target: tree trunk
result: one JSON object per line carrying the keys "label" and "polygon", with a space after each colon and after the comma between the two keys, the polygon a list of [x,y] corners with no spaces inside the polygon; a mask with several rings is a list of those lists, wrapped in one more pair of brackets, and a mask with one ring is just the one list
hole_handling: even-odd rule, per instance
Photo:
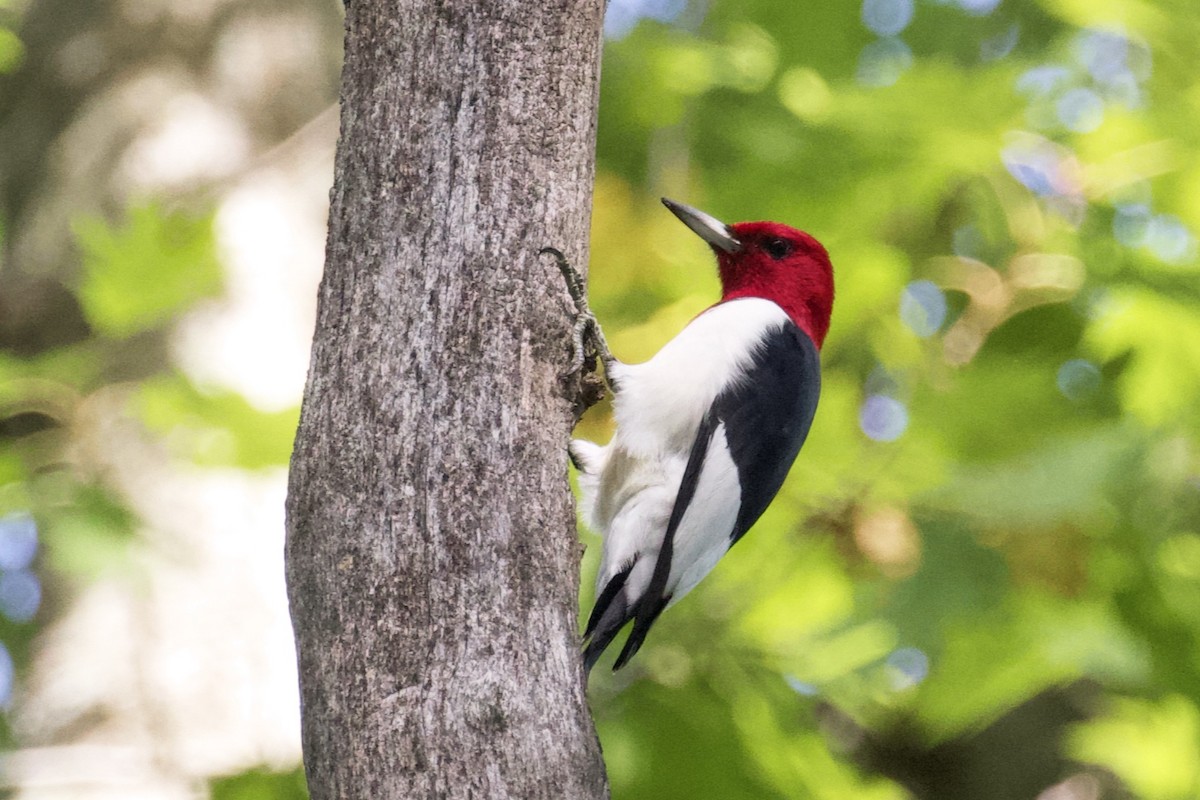
{"label": "tree trunk", "polygon": [[568,362],[572,308],[553,260],[536,254],[546,244],[563,248],[578,266],[586,264],[603,1],[549,3],[349,0],[338,147],[327,246],[310,370],[293,460],[288,499],[287,579],[298,650],[306,769],[312,798],[601,798],[607,795],[603,764],[586,703],[577,634],[578,547],[565,468],[575,388],[559,379]]}

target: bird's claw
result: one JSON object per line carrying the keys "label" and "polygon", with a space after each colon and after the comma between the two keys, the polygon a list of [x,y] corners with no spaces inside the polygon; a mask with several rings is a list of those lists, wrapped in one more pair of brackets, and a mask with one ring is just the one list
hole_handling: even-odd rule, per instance
{"label": "bird's claw", "polygon": [[[539,255],[549,254],[553,256],[567,286],[568,291],[576,307],[576,315],[572,335],[573,348],[571,365],[562,375],[563,379],[572,377],[586,370],[587,375],[593,373],[598,359],[604,366],[605,378],[610,390],[616,393],[616,382],[612,375],[612,367],[616,362],[610,351],[598,321],[588,306],[583,280],[561,251],[552,247],[544,247],[539,251]],[[602,383],[599,390],[602,396],[603,388]]]}
{"label": "bird's claw", "polygon": [[594,316],[589,313],[579,313],[574,323],[572,339],[573,344],[572,361],[568,369],[561,376],[565,378],[570,377],[580,372],[584,367],[586,361],[591,360],[593,369],[596,361],[596,353],[594,347],[589,348],[589,333],[596,323]]}

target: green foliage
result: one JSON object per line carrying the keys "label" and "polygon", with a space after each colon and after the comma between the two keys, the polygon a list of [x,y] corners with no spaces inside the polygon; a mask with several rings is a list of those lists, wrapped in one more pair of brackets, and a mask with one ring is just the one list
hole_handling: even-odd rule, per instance
{"label": "green foliage", "polygon": [[1170,695],[1159,701],[1126,699],[1117,702],[1104,718],[1088,726],[1081,726],[1070,739],[1070,749],[1079,760],[1106,763],[1142,797],[1152,800],[1182,800],[1196,797],[1200,789],[1200,751],[1196,748],[1200,737],[1200,716],[1194,703],[1179,695]]}
{"label": "green foliage", "polygon": [[[25,348],[0,353],[0,520],[11,513],[35,520],[38,554],[31,566],[42,597],[34,618],[14,620],[0,612],[0,661],[10,653],[21,681],[37,631],[68,605],[78,587],[97,580],[139,581],[143,560],[136,557],[145,545],[137,533],[141,525],[123,486],[110,480],[112,451],[128,442],[112,435],[115,417],[140,420],[140,432],[131,424],[121,433],[162,440],[170,457],[203,465],[255,469],[286,464],[295,427],[296,411],[262,412],[230,390],[202,391],[171,367],[166,340],[179,315],[220,288],[220,270],[212,229],[212,213],[198,217],[166,212],[153,202],[130,208],[123,222],[113,227],[98,219],[81,219],[75,226],[81,266],[75,297],[92,331],[85,339],[47,349]],[[256,774],[217,783],[214,790],[228,797],[305,797],[302,775]],[[0,718],[0,744],[11,742],[7,719]]]}
{"label": "green foliage", "polygon": [[16,34],[0,26],[0,73],[12,72],[20,63],[24,56],[24,48]]}
{"label": "green foliage", "polygon": [[86,218],[76,221],[75,232],[82,255],[83,274],[79,290],[79,299],[89,322],[102,334],[119,339],[167,322],[199,298],[213,293],[220,285],[220,269],[213,242],[211,216],[196,218],[177,213],[165,213],[153,202],[130,208],[125,223],[115,228],[99,218]]}
{"label": "green foliage", "polygon": [[[643,361],[717,295],[709,252],[656,203],[666,193],[731,221],[772,218],[807,229],[827,244],[837,270],[838,296],[826,346],[822,400],[810,439],[773,509],[693,594],[666,614],[631,667],[611,679],[598,667],[591,688],[616,797],[1011,797],[1025,770],[1029,798],[1080,771],[1108,796],[1196,797],[1200,732],[1200,544],[1200,291],[1198,287],[1200,88],[1194,74],[1200,16],[1192,5],[1059,0],[989,3],[918,2],[901,38],[911,52],[882,73],[867,68],[877,37],[865,26],[865,4],[754,2],[686,9],[674,24],[644,20],[605,49],[590,292],[618,357]],[[924,332],[904,321],[901,295],[914,280],[930,280],[943,291],[945,318]],[[893,440],[872,440],[859,421],[867,397],[889,396],[907,411],[907,423]],[[582,422],[578,434],[605,440],[611,423],[603,406]],[[1017,755],[1026,745],[1049,755],[1042,773]],[[585,581],[594,573],[599,544],[590,539]]]}
{"label": "green foliage", "polygon": [[233,466],[249,469],[277,466],[287,462],[298,419],[298,409],[271,413],[257,410],[238,394],[227,391],[202,392],[183,375],[176,373],[163,375],[141,384],[136,403],[138,415],[154,433],[159,434],[175,455],[182,459],[206,466]]}
{"label": "green foliage", "polygon": [[125,568],[131,550],[135,545],[136,518],[116,495],[99,484],[79,482],[73,475],[59,474],[36,481],[35,487],[42,502],[43,535],[48,551],[48,567],[63,575],[74,575],[85,580]]}
{"label": "green foliage", "polygon": [[210,782],[209,791],[210,800],[307,800],[308,794],[303,768],[297,768],[286,772],[280,772],[263,769],[252,770],[236,775],[216,779]]}

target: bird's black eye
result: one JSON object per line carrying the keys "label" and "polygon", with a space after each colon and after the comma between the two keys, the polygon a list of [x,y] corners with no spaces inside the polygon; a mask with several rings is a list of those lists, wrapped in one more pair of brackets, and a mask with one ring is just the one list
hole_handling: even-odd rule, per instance
{"label": "bird's black eye", "polygon": [[782,238],[772,238],[766,240],[762,246],[765,252],[774,260],[780,260],[784,258],[792,252],[793,247],[791,242]]}

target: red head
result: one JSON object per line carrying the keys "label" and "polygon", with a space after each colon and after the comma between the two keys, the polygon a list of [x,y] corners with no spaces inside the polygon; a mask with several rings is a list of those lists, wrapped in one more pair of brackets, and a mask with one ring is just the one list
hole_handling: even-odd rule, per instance
{"label": "red head", "polygon": [[664,198],[663,203],[695,232],[711,245],[716,253],[723,290],[722,301],[745,297],[758,297],[776,302],[820,349],[829,327],[834,291],[832,266],[825,248],[809,234],[779,223],[769,222],[747,222],[727,225],[700,211]]}

